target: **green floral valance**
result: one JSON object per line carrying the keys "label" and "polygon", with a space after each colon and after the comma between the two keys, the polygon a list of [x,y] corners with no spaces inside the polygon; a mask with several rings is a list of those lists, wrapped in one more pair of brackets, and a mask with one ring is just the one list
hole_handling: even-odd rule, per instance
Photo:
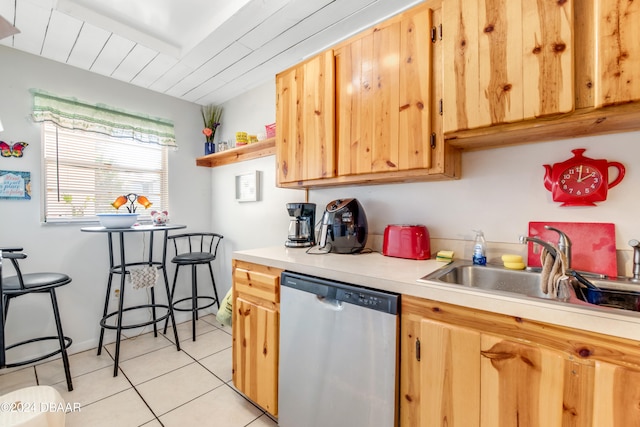
{"label": "green floral valance", "polygon": [[76,130],[80,130],[98,133],[118,138],[128,138],[144,143],[151,143],[166,146],[176,147],[174,127],[173,123],[167,120],[124,111],[113,107],[100,104],[92,105],[73,98],[66,98],[50,94],[44,91],[31,89],[34,98],[32,118],[37,122],[50,121],[63,128]]}

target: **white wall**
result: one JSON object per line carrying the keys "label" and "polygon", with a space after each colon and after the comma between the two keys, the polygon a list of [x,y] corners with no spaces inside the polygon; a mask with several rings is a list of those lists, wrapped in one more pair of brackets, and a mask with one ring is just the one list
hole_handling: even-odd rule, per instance
{"label": "white wall", "polygon": [[[216,213],[211,217],[213,230],[224,235],[226,244],[221,273],[224,279],[220,286],[225,293],[231,286],[231,251],[283,244],[287,237],[289,218],[285,207],[285,203],[305,201],[305,192],[301,190],[282,189],[275,186],[275,173],[276,169],[275,156],[268,156],[263,158],[224,166],[211,169],[213,196],[211,210]],[[222,121],[222,137],[229,139],[234,136],[236,131],[244,131],[257,134],[265,131],[264,125],[275,122],[275,83],[267,83],[243,94],[223,104],[224,109]],[[258,170],[260,177],[260,200],[256,202],[236,202],[235,197],[235,175]]]}
{"label": "white wall", "polygon": [[[59,289],[58,296],[65,333],[75,340],[71,350],[75,352],[96,346],[108,269],[106,235],[82,233],[79,225],[44,225],[40,223],[41,191],[41,157],[40,126],[29,119],[32,100],[28,90],[33,87],[64,96],[73,96],[92,103],[102,103],[131,111],[167,118],[174,122],[179,150],[169,152],[170,205],[168,209],[172,223],[188,224],[189,229],[210,229],[212,212],[210,208],[212,197],[210,174],[208,169],[195,166],[195,158],[204,154],[201,118],[198,105],[179,100],[5,47],[0,45],[0,114],[5,131],[0,134],[0,139],[8,142],[25,141],[29,144],[22,158],[0,158],[0,170],[31,171],[33,193],[31,201],[0,200],[0,246],[22,246],[29,257],[22,265],[26,272],[57,271],[68,273],[74,279],[71,284]],[[36,336],[45,329],[51,334],[52,318],[50,304],[44,296],[33,295],[19,298],[12,302],[7,323],[7,342],[14,342],[28,334]],[[130,253],[135,257],[142,253],[142,235],[128,236],[131,247]],[[126,301],[133,304],[147,301],[146,292],[130,290],[126,294]],[[157,293],[162,301],[165,294],[161,288]],[[113,340],[113,333],[107,333],[107,340]],[[5,274],[11,271],[5,264]],[[170,268],[170,278],[174,271]]]}
{"label": "white wall", "polygon": [[[489,243],[503,242],[517,244],[519,235],[527,233],[529,221],[610,222],[615,224],[618,251],[629,252],[627,242],[633,238],[640,238],[640,222],[638,216],[640,200],[635,194],[640,185],[640,131],[602,136],[564,140],[464,153],[462,160],[462,179],[453,181],[342,187],[309,190],[309,201],[317,204],[318,219],[327,203],[337,198],[356,197],[362,204],[368,217],[370,234],[382,234],[386,225],[394,223],[426,224],[432,238],[469,240],[469,248],[473,237],[472,229],[482,229]],[[284,203],[304,200],[304,191],[273,188],[275,181],[275,157],[212,168],[214,203],[213,227],[228,236],[233,250],[283,244],[287,234],[288,218]],[[609,191],[608,199],[595,207],[560,207],[543,186],[544,164],[558,163],[572,157],[571,149],[587,148],[585,155],[591,158],[622,162],[626,167],[626,176],[620,184]],[[271,81],[256,89],[240,96],[225,105],[226,122],[232,123],[235,128],[258,126],[246,112],[250,110],[266,120],[275,116],[275,82]],[[262,201],[254,203],[236,203],[233,198],[234,174],[250,170],[261,170],[264,176]],[[225,262],[225,276],[230,283],[230,266]]]}

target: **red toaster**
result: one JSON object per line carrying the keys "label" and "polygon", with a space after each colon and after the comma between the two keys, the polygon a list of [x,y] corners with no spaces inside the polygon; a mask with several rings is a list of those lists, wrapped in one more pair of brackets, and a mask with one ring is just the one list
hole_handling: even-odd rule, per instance
{"label": "red toaster", "polygon": [[431,258],[430,242],[430,238],[428,230],[425,225],[389,225],[385,228],[383,242],[383,255],[394,257],[422,260]]}

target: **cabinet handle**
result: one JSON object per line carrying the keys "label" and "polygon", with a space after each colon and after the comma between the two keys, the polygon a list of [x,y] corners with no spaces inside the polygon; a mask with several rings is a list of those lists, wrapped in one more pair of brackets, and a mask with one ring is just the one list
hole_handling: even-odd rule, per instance
{"label": "cabinet handle", "polygon": [[431,149],[435,149],[436,147],[436,133],[432,133],[430,137],[430,141]]}
{"label": "cabinet handle", "polygon": [[443,32],[442,28],[442,24],[440,24],[436,29],[435,25],[431,30],[431,39],[432,43],[436,43],[438,39],[442,41],[442,36]]}
{"label": "cabinet handle", "polygon": [[439,111],[439,115],[443,116],[443,100],[441,97],[439,100],[439,106],[438,104]]}
{"label": "cabinet handle", "polygon": [[415,346],[416,350],[416,358],[418,362],[421,360],[421,352],[420,341],[417,337],[416,340]]}

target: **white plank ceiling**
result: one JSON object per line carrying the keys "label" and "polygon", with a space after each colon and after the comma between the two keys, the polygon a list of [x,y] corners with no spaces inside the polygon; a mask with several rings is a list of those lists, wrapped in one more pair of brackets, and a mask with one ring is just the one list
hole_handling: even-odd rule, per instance
{"label": "white plank ceiling", "polygon": [[0,44],[198,104],[219,104],[235,96],[273,79],[275,74],[357,32],[423,0],[70,0],[0,0],[0,15],[20,30],[18,34],[1,39]]}

